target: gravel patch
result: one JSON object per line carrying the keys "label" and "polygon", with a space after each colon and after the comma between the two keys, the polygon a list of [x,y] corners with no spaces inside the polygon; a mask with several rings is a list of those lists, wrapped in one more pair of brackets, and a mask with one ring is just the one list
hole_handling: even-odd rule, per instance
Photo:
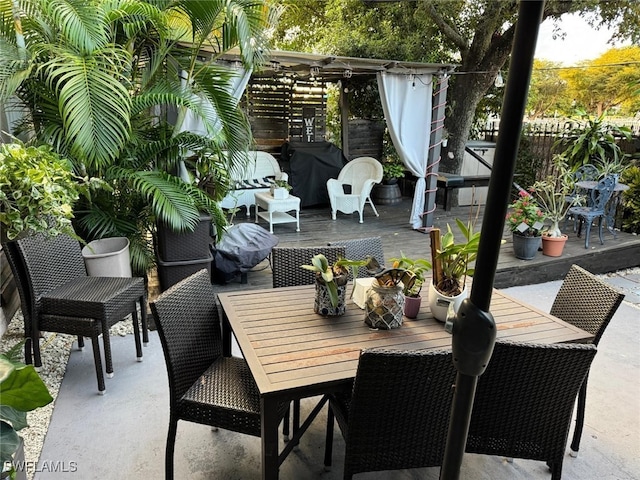
{"label": "gravel patch", "polygon": [[[71,349],[78,337],[64,334],[44,332],[44,338],[41,342],[41,350],[42,366],[37,370],[54,400],[47,405],[27,413],[27,419],[29,426],[17,432],[24,440],[25,462],[37,462],[40,455],[61,384],[65,373]],[[24,324],[22,315],[19,309],[10,323],[7,330],[0,340],[0,352],[5,352],[24,340]],[[118,335],[123,336],[133,333],[132,321],[123,320],[110,329],[110,336]],[[28,480],[32,480],[34,475],[29,468],[27,476]],[[92,349],[91,342],[87,340],[84,348]],[[24,348],[21,348],[20,361],[24,361]]]}

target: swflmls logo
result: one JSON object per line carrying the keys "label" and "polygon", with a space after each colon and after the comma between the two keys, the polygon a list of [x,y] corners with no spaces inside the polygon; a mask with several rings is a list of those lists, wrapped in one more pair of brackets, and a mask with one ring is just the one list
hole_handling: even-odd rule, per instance
{"label": "swflmls logo", "polygon": [[[16,471],[30,473],[72,473],[77,472],[78,468],[77,462],[71,461],[14,461],[13,465]],[[6,462],[6,466],[10,468],[11,466],[11,462]]]}

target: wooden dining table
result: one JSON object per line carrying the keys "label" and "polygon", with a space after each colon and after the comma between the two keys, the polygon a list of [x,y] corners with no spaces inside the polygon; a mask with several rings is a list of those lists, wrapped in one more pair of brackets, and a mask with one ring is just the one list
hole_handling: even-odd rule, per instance
{"label": "wooden dining table", "polygon": [[[451,336],[431,314],[425,297],[417,318],[410,320],[405,318],[400,328],[389,330],[370,329],[364,322],[365,312],[349,299],[345,314],[338,317],[324,317],[313,312],[315,287],[306,286],[219,293],[218,297],[223,315],[223,342],[225,355],[231,355],[231,334],[233,333],[253,375],[261,396],[262,446],[262,479],[277,479],[279,466],[284,457],[279,453],[277,412],[279,404],[297,399],[324,395],[332,392],[349,389],[356,373],[360,350],[367,348],[380,347],[427,350],[451,348]],[[491,311],[496,322],[498,339],[544,343],[554,343],[593,338],[590,334],[555,317],[495,289],[492,294]]]}

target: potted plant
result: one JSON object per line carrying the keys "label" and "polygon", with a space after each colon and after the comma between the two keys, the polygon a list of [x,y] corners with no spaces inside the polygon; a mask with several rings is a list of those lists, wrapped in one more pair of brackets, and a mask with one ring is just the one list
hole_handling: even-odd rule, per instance
{"label": "potted plant", "polygon": [[387,185],[391,185],[397,183],[399,178],[403,178],[405,174],[405,170],[404,166],[400,161],[393,158],[388,158],[382,163],[383,169],[383,183]]}
{"label": "potted plant", "polygon": [[7,240],[13,240],[21,236],[42,233],[48,236],[53,236],[63,233],[76,237],[72,226],[73,207],[85,185],[74,173],[70,162],[53,151],[49,145],[35,146],[27,146],[17,141],[13,143],[0,145],[0,220]]}
{"label": "potted plant", "polygon": [[8,474],[11,478],[15,471],[12,461],[22,441],[16,432],[28,426],[26,413],[40,407],[47,405],[53,400],[46,386],[36,371],[33,365],[25,365],[14,359],[21,348],[21,344],[17,344],[5,354],[0,354],[0,460],[3,466],[11,465],[10,469],[1,471],[3,475]]}
{"label": "potted plant", "polygon": [[473,232],[473,227],[470,221],[465,225],[461,220],[456,219],[456,223],[464,238],[464,242],[456,243],[452,228],[447,223],[447,233],[441,235],[439,229],[434,229],[430,232],[433,276],[433,281],[429,286],[429,303],[433,317],[444,323],[450,304],[456,311],[462,301],[467,296],[466,283],[467,276],[473,276],[474,268],[470,265],[476,260],[481,232]]}
{"label": "potted plant", "polygon": [[286,180],[276,179],[273,183],[270,188],[270,192],[274,199],[286,199],[289,195],[289,193],[292,187]]}
{"label": "potted plant", "polygon": [[303,265],[300,267],[316,273],[316,295],[314,305],[314,311],[323,315],[332,316],[344,315],[346,308],[345,295],[347,282],[349,277],[349,267],[355,268],[366,265],[370,259],[362,260],[350,260],[343,258],[338,259],[333,265],[330,265],[326,257],[322,254],[317,254],[311,260],[311,265]]}
{"label": "potted plant", "polygon": [[535,182],[529,189],[536,199],[546,218],[551,221],[551,225],[543,232],[542,239],[543,254],[550,256],[560,256],[568,237],[560,231],[559,223],[566,215],[570,207],[581,200],[570,195],[574,189],[574,181],[571,169],[568,166],[566,159],[562,154],[554,157],[554,172],[543,179]]}
{"label": "potted plant", "polygon": [[506,218],[508,226],[512,232],[513,242],[513,248],[516,258],[527,260],[533,259],[541,245],[541,237],[545,216],[532,195],[528,192],[524,190],[519,190],[517,199],[508,206],[512,209],[508,214]]}
{"label": "potted plant", "polygon": [[405,281],[403,276],[403,287],[402,292],[405,298],[404,309],[404,315],[408,318],[415,319],[420,309],[421,301],[420,293],[424,284],[425,278],[425,273],[433,267],[427,259],[413,259],[406,257],[401,251],[400,258],[391,259],[393,268],[400,268],[411,273],[413,277]]}

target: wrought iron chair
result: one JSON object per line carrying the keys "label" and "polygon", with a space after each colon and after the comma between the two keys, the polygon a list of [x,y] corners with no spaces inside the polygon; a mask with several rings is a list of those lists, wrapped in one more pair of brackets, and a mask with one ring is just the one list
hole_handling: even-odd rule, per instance
{"label": "wrought iron chair", "polygon": [[132,314],[137,359],[142,362],[142,353],[137,308],[140,307],[142,320],[143,341],[148,344],[148,335],[146,313],[146,292],[143,278],[99,277],[87,276],[79,242],[66,234],[48,239],[39,234],[3,244],[19,289],[25,325],[25,363],[33,363],[37,368],[42,365],[40,347],[40,333],[45,331],[77,335],[79,349],[84,347],[84,336],[91,337],[99,391],[103,395],[105,387],[98,337],[102,333],[107,376],[113,376],[113,370],[109,331],[112,326]]}
{"label": "wrought iron chair", "polygon": [[531,344],[501,341],[496,343],[490,363],[478,381],[465,451],[471,453],[493,455],[545,461],[551,470],[553,480],[560,480],[567,438],[576,397],[596,353],[595,345],[571,344]]}
{"label": "wrought iron chair", "polygon": [[[201,270],[171,287],[150,304],[156,323],[165,358],[169,382],[170,404],[170,415],[165,457],[165,479],[172,480],[174,475],[174,452],[178,421],[182,420],[211,426],[259,437],[261,436],[260,404],[259,392],[249,368],[243,358],[223,356],[220,322],[215,294],[207,270]],[[282,404],[279,420],[284,417],[288,405]]]}
{"label": "wrought iron chair", "polygon": [[[604,332],[625,296],[600,280],[588,271],[576,265],[572,265],[569,270],[556,296],[550,312],[553,315],[594,335],[593,339],[588,342],[597,346]],[[580,389],[578,397],[575,428],[570,448],[570,453],[574,458],[578,454],[584,421],[586,401],[588,374]]]}
{"label": "wrought iron chair", "polygon": [[341,170],[337,179],[328,179],[327,187],[332,213],[332,219],[336,221],[336,212],[340,211],[347,214],[359,212],[359,223],[363,223],[363,214],[364,206],[369,203],[377,217],[379,215],[370,197],[372,186],[382,181],[383,171],[381,163],[372,157],[359,157],[348,162]]}
{"label": "wrought iron chair", "polygon": [[[378,263],[382,266],[385,262],[384,254],[381,237],[372,237],[355,239],[339,240],[327,243],[330,246],[345,246],[345,257],[350,260],[362,260],[371,257],[375,258]],[[373,275],[367,270],[366,266],[358,267],[357,274],[357,278],[368,277]]]}
{"label": "wrought iron chair", "polygon": [[[339,257],[345,257],[345,247],[341,246],[324,246],[320,247],[273,247],[271,254],[272,278],[273,288],[306,285],[310,285],[315,283],[315,273],[304,269],[300,265],[310,264],[311,258],[318,254],[323,254],[330,263],[334,263]],[[297,400],[293,402],[293,433],[295,434],[299,426],[300,416],[300,402]],[[289,415],[286,415],[283,427],[283,434],[286,440],[289,438]]]}
{"label": "wrought iron chair", "polygon": [[[598,218],[598,229],[600,244],[604,243],[602,235],[603,220],[604,220],[607,212],[606,207],[612,195],[617,179],[614,175],[610,175],[599,181],[596,187],[590,193],[590,199],[586,206],[574,206],[569,208],[568,214],[573,215],[577,221],[584,220],[586,228],[585,233],[585,248],[589,248],[589,240],[592,223]],[[578,230],[578,236],[580,236],[581,227]]]}
{"label": "wrought iron chair", "polygon": [[[576,169],[576,170],[573,174],[573,179],[574,183],[582,181],[594,181],[599,177],[600,173],[597,168],[597,167],[591,164],[585,164]],[[587,197],[586,190],[574,185],[573,192],[566,197],[567,203],[574,203],[577,198]],[[574,221],[574,233],[577,229],[577,223],[576,218],[572,215],[568,214],[565,219],[565,231],[569,217],[573,217]]]}
{"label": "wrought iron chair", "polygon": [[331,467],[334,414],[345,441],[345,461],[343,479],[351,479],[353,475],[362,472],[441,466],[443,460],[456,375],[450,352],[403,351],[388,349],[369,349],[361,353],[351,395],[330,394],[325,457],[325,468]]}

